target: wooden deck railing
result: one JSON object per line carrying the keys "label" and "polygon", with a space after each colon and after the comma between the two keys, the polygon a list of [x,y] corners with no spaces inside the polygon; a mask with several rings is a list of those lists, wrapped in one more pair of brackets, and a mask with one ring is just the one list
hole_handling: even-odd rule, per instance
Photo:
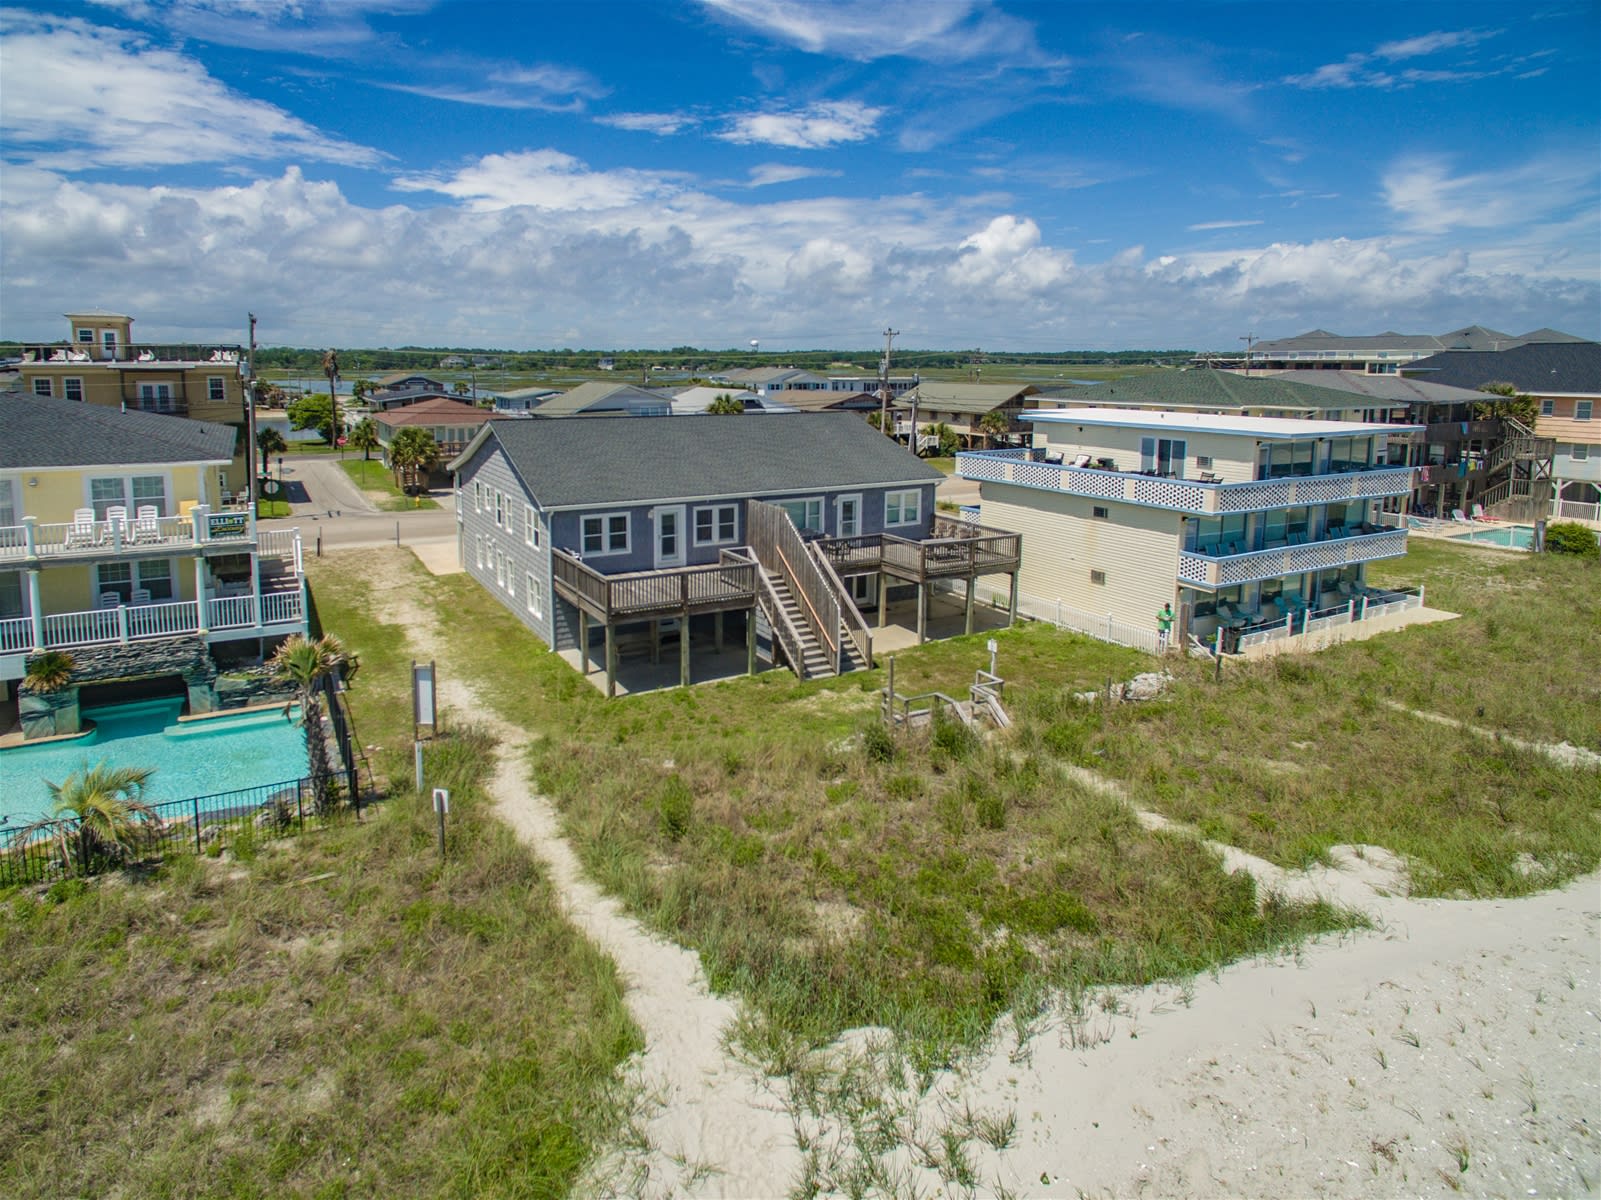
{"label": "wooden deck railing", "polygon": [[792,592],[831,662],[838,670],[841,640],[841,616],[838,595],[814,560],[786,512],[778,506],[751,499],[746,506],[747,541],[761,563],[784,574]]}
{"label": "wooden deck railing", "polygon": [[856,606],[842,580],[831,564],[828,558],[814,542],[808,545],[809,553],[838,597],[843,639],[847,639],[853,644],[862,663],[868,669],[872,668],[871,634],[867,622]]}
{"label": "wooden deck railing", "polygon": [[746,607],[756,603],[757,581],[755,564],[727,561],[699,566],[612,575],[601,574],[568,553],[559,552],[552,556],[554,582],[568,592],[568,598],[607,623],[657,615]]}
{"label": "wooden deck railing", "polygon": [[962,577],[1014,571],[1020,559],[1021,535],[936,516],[928,538],[914,540],[887,533],[820,540],[818,549],[841,575],[883,570],[904,579],[917,580],[955,576]]}

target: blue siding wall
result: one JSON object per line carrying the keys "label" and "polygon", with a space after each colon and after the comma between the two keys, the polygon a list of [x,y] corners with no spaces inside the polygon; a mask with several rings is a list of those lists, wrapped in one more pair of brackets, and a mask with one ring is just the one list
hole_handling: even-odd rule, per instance
{"label": "blue siding wall", "polygon": [[[496,443],[488,440],[458,474],[458,521],[460,558],[468,573],[549,646],[553,636],[548,530],[545,515],[536,508],[532,515],[534,535],[530,540],[530,516],[527,510],[532,501]],[[530,575],[537,594],[537,605],[530,607]],[[496,494],[502,503],[497,524]],[[496,557],[503,566],[497,581]]]}

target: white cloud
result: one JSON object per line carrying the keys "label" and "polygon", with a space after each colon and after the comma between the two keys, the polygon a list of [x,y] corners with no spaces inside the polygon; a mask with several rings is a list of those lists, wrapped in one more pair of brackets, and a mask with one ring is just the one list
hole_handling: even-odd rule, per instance
{"label": "white cloud", "polygon": [[370,166],[381,161],[377,151],[328,135],[278,107],[234,92],[210,75],[201,64],[174,51],[154,48],[136,35],[75,20],[61,20],[8,10],[4,15],[5,32],[0,41],[0,117],[12,156],[61,170],[294,158]]}
{"label": "white cloud", "polygon": [[578,159],[552,149],[488,155],[448,176],[427,174],[398,177],[394,185],[400,191],[441,193],[463,202],[476,211],[490,211],[516,206],[555,210],[605,210],[680,191],[682,175],[630,169],[591,171]]}
{"label": "white cloud", "polygon": [[364,19],[370,11],[390,15],[430,10],[438,0],[90,0],[139,21],[161,25],[187,39],[277,53],[289,53],[328,58],[350,58],[371,51],[375,44],[390,41],[376,33]]}
{"label": "white cloud", "polygon": [[685,113],[618,113],[594,117],[597,123],[626,131],[647,132],[662,136],[670,136],[699,123],[698,118]]}
{"label": "white cloud", "polygon": [[724,19],[759,30],[766,36],[810,52],[865,62],[888,57],[906,57],[942,63],[984,60],[1039,67],[1048,61],[1038,46],[1032,24],[1002,12],[983,0],[758,0],[701,0],[702,5]]}
{"label": "white cloud", "polygon": [[1506,73],[1510,68],[1437,69],[1431,70],[1412,68],[1396,73],[1374,67],[1375,62],[1392,63],[1458,49],[1468,49],[1499,34],[1501,30],[1463,30],[1459,31],[1438,31],[1406,39],[1383,43],[1369,53],[1352,53],[1340,62],[1326,64],[1309,73],[1287,76],[1282,83],[1310,90],[1348,89],[1362,87],[1389,89],[1436,82],[1461,82],[1487,78]]}
{"label": "white cloud", "polygon": [[1187,231],[1193,232],[1230,229],[1262,225],[1263,221],[1259,219],[1243,219],[1239,220],[1222,220],[1192,224],[1186,227]]}
{"label": "white cloud", "polygon": [[749,186],[754,188],[802,180],[810,178],[837,177],[841,175],[840,171],[821,168],[812,168],[783,164],[763,164],[749,169]]}
{"label": "white cloud", "polygon": [[366,206],[296,169],[242,186],[175,188],[88,183],[29,166],[9,168],[0,201],[0,236],[6,252],[6,337],[54,337],[63,307],[89,302],[132,312],[150,338],[237,337],[246,310],[261,314],[265,341],[300,345],[456,344],[486,346],[742,344],[759,312],[763,344],[868,346],[889,319],[908,345],[1025,348],[1234,345],[1237,331],[1269,314],[1274,328],[1441,329],[1474,320],[1504,328],[1556,327],[1594,335],[1601,306],[1593,214],[1467,246],[1408,237],[1332,239],[1215,250],[1127,247],[1086,264],[1024,212],[906,194],[866,200],[827,196],[775,201],[744,192],[741,203],[700,191],[679,178],[640,172],[594,171],[570,156],[549,150],[481,159],[455,173],[411,183],[459,199],[455,204]]}
{"label": "white cloud", "polygon": [[1583,154],[1570,156],[1543,155],[1529,161],[1466,175],[1452,175],[1448,159],[1436,156],[1411,156],[1395,161],[1382,177],[1383,199],[1408,232],[1434,235],[1469,229],[1515,230],[1532,222],[1559,218],[1581,204],[1594,213],[1598,189],[1598,173],[1593,157]]}
{"label": "white cloud", "polygon": [[819,102],[798,111],[773,111],[729,116],[730,127],[716,135],[720,139],[741,144],[764,144],[796,149],[818,149],[840,144],[865,140],[873,135],[884,110],[868,106],[856,101]]}

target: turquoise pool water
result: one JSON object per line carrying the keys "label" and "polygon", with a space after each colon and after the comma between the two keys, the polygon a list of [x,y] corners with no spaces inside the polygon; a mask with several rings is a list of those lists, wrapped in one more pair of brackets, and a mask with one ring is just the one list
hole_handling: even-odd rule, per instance
{"label": "turquoise pool water", "polygon": [[155,768],[144,798],[151,803],[190,798],[297,779],[307,774],[306,738],[295,707],[287,719],[281,708],[178,723],[183,700],[167,699],[84,709],[80,716],[96,726],[89,734],[72,740],[0,750],[0,817],[23,822],[49,810],[50,800],[45,781],[61,782],[68,774],[107,758],[113,765]]}
{"label": "turquoise pool water", "polygon": [[1454,540],[1528,550],[1532,550],[1534,530],[1532,526],[1510,525],[1482,529],[1463,535],[1455,535],[1450,540]]}

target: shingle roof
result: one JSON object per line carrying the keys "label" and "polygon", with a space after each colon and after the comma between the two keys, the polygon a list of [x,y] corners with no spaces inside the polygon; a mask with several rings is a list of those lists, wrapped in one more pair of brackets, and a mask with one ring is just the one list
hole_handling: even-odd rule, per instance
{"label": "shingle roof", "polygon": [[421,379],[431,386],[436,387],[442,386],[441,382],[420,372],[412,371],[400,371],[387,374],[379,378],[376,383],[379,388],[388,388],[408,379]]}
{"label": "shingle roof", "polygon": [[536,413],[543,417],[573,415],[601,405],[618,408],[648,402],[666,409],[670,404],[671,397],[665,392],[651,392],[633,385],[592,381],[555,396],[538,406]]}
{"label": "shingle roof", "polygon": [[746,419],[599,418],[581,421],[497,421],[486,426],[472,446],[451,465],[453,469],[488,438],[499,443],[542,507],[557,508],[729,496],[744,497],[863,486],[936,482],[944,477],[898,444],[874,432],[857,414],[820,412],[764,420]]}
{"label": "shingle roof", "polygon": [[126,411],[69,400],[16,393],[0,393],[0,468],[15,469],[101,465],[132,465],[232,461],[237,434],[232,426],[152,413]]}
{"label": "shingle roof", "polygon": [[1294,372],[1290,378],[1296,385],[1320,388],[1340,393],[1344,400],[1330,400],[1330,405],[1354,404],[1359,397],[1397,404],[1418,403],[1449,405],[1482,401],[1484,396],[1476,391],[1394,374],[1371,374],[1360,371],[1338,371],[1317,370]]}
{"label": "shingle roof", "polygon": [[1197,369],[1164,371],[1080,388],[1059,398],[1071,403],[1125,407],[1146,405],[1178,408],[1315,410],[1344,407],[1349,403],[1338,393],[1300,380],[1299,375],[1322,372],[1295,372],[1265,376],[1249,376],[1223,371]]}
{"label": "shingle roof", "polygon": [[446,398],[435,398],[376,414],[372,418],[375,423],[393,427],[412,425],[451,425],[455,426],[476,425],[495,416],[492,412],[476,408],[468,403]]}
{"label": "shingle roof", "polygon": [[1403,370],[1427,381],[1451,386],[1475,389],[1492,382],[1509,382],[1528,394],[1576,393],[1601,395],[1601,342],[1544,342],[1530,343],[1498,352],[1455,352],[1435,355],[1406,365]]}
{"label": "shingle roof", "polygon": [[1571,342],[1585,340],[1548,328],[1532,331],[1519,337],[1478,325],[1472,325],[1437,335],[1427,334],[1406,335],[1391,331],[1369,335],[1343,336],[1319,329],[1286,338],[1265,340],[1255,344],[1252,354],[1271,357],[1292,352],[1322,351],[1356,353],[1384,350],[1443,351],[1447,350],[1504,351],[1526,343]]}
{"label": "shingle roof", "polygon": [[1031,384],[980,384],[942,381],[923,381],[891,401],[892,405],[899,408],[910,408],[915,395],[921,406],[944,411],[980,414],[994,410],[1016,398],[1037,393],[1039,389]]}

